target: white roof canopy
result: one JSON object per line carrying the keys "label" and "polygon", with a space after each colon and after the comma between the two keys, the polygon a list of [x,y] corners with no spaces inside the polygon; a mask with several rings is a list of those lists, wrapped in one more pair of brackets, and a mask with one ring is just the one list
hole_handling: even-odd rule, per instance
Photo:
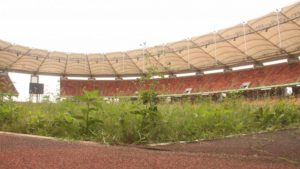
{"label": "white roof canopy", "polygon": [[180,41],[152,47],[124,52],[82,54],[76,53],[50,52],[46,50],[36,49],[31,48],[14,44],[0,40],[0,69],[10,71],[38,74],[44,74],[64,76],[108,77],[114,76],[118,77],[123,76],[136,76],[147,72],[149,67],[155,67],[157,71],[167,74],[201,71],[209,69],[228,67],[252,63],[256,63],[267,60],[272,60],[280,58],[297,57],[300,53],[300,3],[296,3],[281,10],[270,13],[262,17],[232,27],[207,34]]}

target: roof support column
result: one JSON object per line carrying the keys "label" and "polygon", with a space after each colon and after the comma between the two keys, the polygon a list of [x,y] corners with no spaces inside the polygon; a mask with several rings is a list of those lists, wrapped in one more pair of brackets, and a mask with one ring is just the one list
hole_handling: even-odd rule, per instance
{"label": "roof support column", "polygon": [[214,58],[217,58],[217,52],[216,54],[217,50],[217,45],[216,34],[216,30],[214,33]]}
{"label": "roof support column", "polygon": [[142,46],[143,50],[142,49],[143,53],[142,52],[143,55],[143,65],[142,72],[145,73],[145,54],[146,42],[144,42],[141,44],[139,45]]}
{"label": "roof support column", "polygon": [[300,60],[296,57],[290,57],[287,59],[288,63],[295,63],[299,61]]}
{"label": "roof support column", "polygon": [[106,59],[108,63],[112,69],[116,77],[119,77],[120,76],[116,70],[113,66],[109,59],[108,58],[105,54],[103,54],[103,58],[104,56],[103,61],[105,57],[105,61]]}
{"label": "roof support column", "polygon": [[282,48],[281,32],[280,27],[279,15],[279,11],[277,8],[276,12],[277,20],[277,28],[278,32],[279,44],[279,48]]}
{"label": "roof support column", "polygon": [[169,47],[165,47],[170,50],[170,53],[171,51],[174,55],[178,56],[176,57],[178,58],[184,62],[190,65],[191,68],[196,71],[199,70],[197,71],[201,70],[199,69],[195,66],[193,64],[189,64],[189,62],[182,57],[182,55],[177,54],[176,51],[175,51]]}
{"label": "roof support column", "polygon": [[85,54],[87,63],[90,76],[91,79],[92,77],[92,70],[91,70],[89,58],[87,54],[86,55]]}
{"label": "roof support column", "polygon": [[188,38],[187,40],[187,48],[188,58],[187,63],[188,61],[188,69],[190,69],[191,68],[190,63],[190,46],[188,44]]}
{"label": "roof support column", "polygon": [[213,56],[200,47],[198,44],[191,39],[190,40],[191,44],[192,43],[199,49],[204,53],[213,59],[214,59],[217,65],[227,66],[227,65],[223,63]]}
{"label": "roof support column", "polygon": [[141,68],[139,67],[138,66],[133,60],[131,57],[132,56],[129,56],[125,51],[124,54],[127,58],[128,56],[128,58],[137,69],[142,75],[143,73],[143,72]]}
{"label": "roof support column", "polygon": [[[167,73],[171,74],[175,74],[170,70],[170,68],[163,65],[159,60],[154,57],[153,56],[147,49],[145,51],[148,55],[149,53],[149,57],[150,56],[161,66],[167,71]],[[163,49],[163,55],[165,55],[164,50],[164,46]]]}
{"label": "roof support column", "polygon": [[68,80],[68,77],[66,76],[62,76],[61,75],[60,80]]}
{"label": "roof support column", "polygon": [[247,49],[247,45],[246,32],[245,23],[243,23],[243,34],[244,42],[245,54],[248,55],[247,52],[248,54]]}
{"label": "roof support column", "polygon": [[223,69],[225,74],[227,72],[232,72],[232,69],[228,67],[226,67]]}
{"label": "roof support column", "polygon": [[259,68],[263,67],[263,64],[260,62],[255,63],[253,64],[253,68]]}
{"label": "roof support column", "polygon": [[69,55],[67,53],[66,58],[66,60],[64,70],[63,76],[67,75],[66,74],[67,67],[69,58],[68,59]]}

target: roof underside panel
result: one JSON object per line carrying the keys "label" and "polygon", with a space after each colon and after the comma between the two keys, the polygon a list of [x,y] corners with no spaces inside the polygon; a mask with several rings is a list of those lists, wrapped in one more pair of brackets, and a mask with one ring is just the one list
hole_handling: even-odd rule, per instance
{"label": "roof underside panel", "polygon": [[261,17],[229,28],[179,41],[147,48],[146,47],[134,50],[123,52],[117,52],[101,54],[82,54],[58,52],[52,52],[45,50],[36,49],[14,44],[0,40],[0,69],[10,71],[14,71],[41,74],[48,74],[64,76],[84,76],[88,77],[123,76],[137,76],[148,72],[151,68],[155,68],[157,72],[168,74],[197,71],[244,64],[249,63],[255,63],[266,60],[270,60],[279,58],[294,57],[300,55],[300,3],[296,3],[281,10],[273,12]]}
{"label": "roof underside panel", "polygon": [[109,74],[114,75],[114,70],[110,64],[110,63],[104,55],[100,54],[90,54],[89,56],[88,54],[89,63],[91,71],[92,76],[104,76]]}

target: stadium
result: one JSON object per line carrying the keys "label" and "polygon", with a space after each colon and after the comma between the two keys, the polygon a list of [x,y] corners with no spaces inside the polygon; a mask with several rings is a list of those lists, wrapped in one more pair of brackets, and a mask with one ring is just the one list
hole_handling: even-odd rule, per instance
{"label": "stadium", "polygon": [[[143,144],[142,149],[153,149],[161,151],[173,151],[172,147],[148,147],[144,144],[185,141],[198,141],[202,139],[212,139],[244,133],[254,133],[286,129],[290,132],[295,132],[296,143],[299,135],[300,114],[299,110],[300,84],[300,3],[298,2],[249,21],[203,35],[196,36],[178,41],[149,47],[141,43],[141,48],[124,52],[98,53],[74,53],[51,51],[28,47],[0,39],[0,91],[1,95],[0,122],[0,130],[12,132],[79,140],[90,140],[107,144]],[[29,93],[31,100],[27,102],[17,102],[12,99],[19,94],[9,75],[10,72],[22,73],[30,75]],[[59,76],[60,96],[55,102],[44,101],[43,97],[45,84],[39,82],[40,75]],[[284,156],[285,161],[293,163],[292,168],[299,165],[299,141],[290,152],[295,156]],[[279,131],[278,137],[289,137]],[[18,111],[27,111],[24,115]],[[0,160],[6,158],[0,155]],[[287,147],[294,147],[288,143]],[[73,77],[86,79],[79,80]],[[268,156],[262,152],[262,156]],[[279,169],[282,165],[278,163]]]}
{"label": "stadium", "polygon": [[[176,42],[172,42],[167,44],[125,52],[117,52],[102,54],[88,54],[53,52],[16,45],[4,41],[0,42],[1,54],[1,68],[4,86],[12,86],[2,89],[4,92],[15,91],[6,74],[8,72],[20,72],[35,75],[55,75],[61,77],[61,96],[67,96],[81,95],[84,90],[99,90],[103,96],[134,96],[139,87],[135,80],[122,80],[131,77],[139,77],[147,73],[150,68],[155,68],[158,73],[170,77],[159,80],[157,89],[161,95],[180,95],[189,90],[188,94],[195,95],[199,94],[220,93],[235,90],[260,90],[266,88],[293,87],[297,95],[299,84],[299,52],[300,46],[299,5],[295,4],[284,8],[280,11],[270,13],[260,18],[254,19],[245,23],[211,33]],[[89,80],[81,81],[67,80],[71,76],[80,77],[88,77]],[[268,62],[281,60],[285,59],[281,65],[265,66]],[[182,78],[176,76],[185,73],[191,73],[195,76]],[[117,80],[95,80],[104,77],[111,77]],[[207,74],[215,71],[215,74]]]}

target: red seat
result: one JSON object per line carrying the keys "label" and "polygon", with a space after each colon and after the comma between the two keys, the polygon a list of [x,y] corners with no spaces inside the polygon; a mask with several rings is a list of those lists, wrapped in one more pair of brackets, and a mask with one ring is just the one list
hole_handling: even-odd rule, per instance
{"label": "red seat", "polygon": [[134,95],[136,91],[143,89],[149,89],[151,83],[155,81],[156,85],[155,89],[161,94],[173,94],[177,93],[182,94],[186,88],[192,88],[192,92],[204,92],[217,91],[231,89],[239,89],[242,84],[246,82],[250,82],[250,87],[254,87],[276,85],[291,83],[300,81],[300,63],[294,63],[290,64],[282,64],[263,67],[261,68],[244,70],[222,73],[205,75],[201,76],[184,77],[160,79],[150,80],[146,80],[144,84],[142,84],[136,80],[113,80],[107,81],[89,80],[61,80],[61,96],[69,96],[82,95],[84,90],[99,90],[103,96],[121,96],[123,95],[130,96]]}

